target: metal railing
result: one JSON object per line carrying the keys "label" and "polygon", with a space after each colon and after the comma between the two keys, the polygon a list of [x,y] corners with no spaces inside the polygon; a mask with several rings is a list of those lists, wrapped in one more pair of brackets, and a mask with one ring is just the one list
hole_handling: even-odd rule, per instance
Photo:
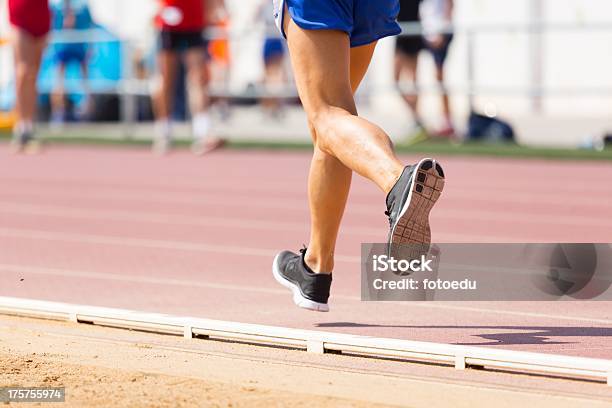
{"label": "metal railing", "polygon": [[[542,64],[536,60],[542,52],[541,35],[556,32],[612,32],[612,23],[554,23],[532,22],[516,24],[478,24],[450,26],[440,33],[452,33],[458,36],[465,36],[465,43],[467,59],[465,81],[461,84],[448,85],[443,88],[438,86],[419,86],[418,90],[412,86],[401,85],[400,90],[405,93],[438,93],[445,92],[466,97],[472,107],[476,96],[489,95],[520,96],[531,99],[535,113],[539,110],[542,98],[546,96],[565,97],[612,96],[612,86],[546,87],[542,85]],[[530,44],[530,84],[525,87],[480,85],[477,80],[477,61],[478,45],[476,40],[481,36],[489,34],[526,34],[536,38]],[[120,80],[96,80],[86,79],[89,88],[97,88],[96,93],[116,94],[120,96],[123,122],[131,122],[135,120],[135,97],[150,94],[153,78],[139,79],[135,78],[132,66],[134,51],[130,41],[121,41],[102,29],[85,30],[54,32],[50,35],[49,44],[121,42],[122,48],[122,74]],[[256,84],[241,90],[215,85],[210,88],[211,96],[234,99],[250,99],[270,97],[287,98],[294,98],[298,95],[292,83],[287,83],[286,86],[272,90],[260,84]],[[254,34],[263,36],[278,37],[277,29],[260,27],[253,30],[243,28],[239,31],[207,30],[206,34],[208,39],[226,39],[237,42]],[[402,35],[409,36],[423,35],[423,30],[419,23],[402,23]],[[361,93],[366,94],[392,90],[389,88],[377,87]]]}

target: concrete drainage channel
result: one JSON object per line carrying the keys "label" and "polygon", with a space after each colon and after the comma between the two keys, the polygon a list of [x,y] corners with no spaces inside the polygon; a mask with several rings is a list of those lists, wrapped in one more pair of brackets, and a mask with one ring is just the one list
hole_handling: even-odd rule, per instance
{"label": "concrete drainage channel", "polygon": [[152,313],[6,297],[0,297],[0,313],[11,315],[60,320],[183,336],[187,338],[204,338],[230,340],[263,345],[292,347],[304,349],[308,352],[321,354],[329,352],[385,358],[395,358],[451,365],[460,370],[473,366],[485,369],[501,369],[518,373],[535,373],[564,376],[579,379],[597,379],[612,387],[612,360],[597,359],[517,351],[373,337],[241,323],[198,318],[181,317]]}

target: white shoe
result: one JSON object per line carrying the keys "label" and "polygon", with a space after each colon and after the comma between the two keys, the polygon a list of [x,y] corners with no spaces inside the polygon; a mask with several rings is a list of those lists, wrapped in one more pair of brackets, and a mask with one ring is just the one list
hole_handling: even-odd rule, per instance
{"label": "white shoe", "polygon": [[153,140],[152,150],[154,154],[161,156],[165,155],[169,152],[171,145],[171,140],[168,136],[156,136]]}

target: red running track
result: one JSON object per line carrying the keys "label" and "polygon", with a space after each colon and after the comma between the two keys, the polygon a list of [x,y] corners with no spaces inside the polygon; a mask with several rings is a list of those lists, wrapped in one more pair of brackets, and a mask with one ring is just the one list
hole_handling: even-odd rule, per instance
{"label": "red running track", "polygon": [[[0,295],[132,309],[236,321],[428,341],[476,345],[606,358],[612,358],[612,302],[551,303],[547,302],[364,303],[359,301],[359,243],[384,241],[387,230],[383,195],[373,185],[356,176],[339,241],[330,314],[316,314],[293,307],[290,295],[273,280],[270,267],[273,256],[280,249],[297,249],[308,239],[308,207],[305,193],[309,153],[301,152],[223,151],[200,159],[182,151],[160,159],[138,149],[56,147],[39,157],[11,156],[5,146],[0,147]],[[448,177],[444,196],[432,213],[433,240],[439,242],[612,242],[612,166],[608,163],[441,157]],[[418,157],[406,156],[406,162],[414,162]]]}

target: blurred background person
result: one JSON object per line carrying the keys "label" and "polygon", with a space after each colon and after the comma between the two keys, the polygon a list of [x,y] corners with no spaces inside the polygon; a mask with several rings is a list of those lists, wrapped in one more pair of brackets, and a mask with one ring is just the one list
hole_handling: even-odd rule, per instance
{"label": "blurred background person", "polygon": [[210,76],[209,81],[209,89],[212,91],[218,91],[217,96],[211,99],[211,103],[220,114],[222,120],[226,120],[230,118],[231,111],[228,98],[218,95],[230,88],[230,75],[231,57],[229,39],[228,40],[230,22],[229,13],[223,13],[215,23],[209,26],[213,33],[213,38],[209,41],[207,49],[209,57],[208,64]]}
{"label": "blurred background person", "polygon": [[40,147],[39,142],[35,136],[33,123],[35,118],[37,97],[36,83],[47,35],[50,29],[50,13],[48,0],[8,0],[9,16],[10,23],[13,27],[13,36],[16,94],[15,110],[17,115],[17,120],[14,127],[12,145],[15,152],[23,150],[30,153],[35,153]]}
{"label": "blurred background person", "polygon": [[[51,117],[52,123],[59,124],[69,120],[74,120],[78,117],[86,117],[92,109],[87,79],[88,75],[88,62],[89,52],[87,43],[69,41],[53,45],[54,58],[58,69],[58,79],[55,83],[55,87],[51,99],[51,106],[52,110]],[[53,16],[52,21],[53,30],[71,30],[76,36],[78,31],[91,29],[94,25],[91,16],[87,0],[52,0],[51,3]],[[81,114],[75,115],[67,109],[67,98],[65,85],[66,67],[72,63],[76,63],[80,67],[85,99],[81,103]]]}
{"label": "blurred background person", "polygon": [[[148,57],[142,49],[135,49],[132,59],[132,67],[134,78],[142,83],[148,83],[148,81],[151,76],[151,71]],[[152,101],[148,94],[141,94],[136,96],[136,121],[141,122],[149,121],[154,118]]]}
{"label": "blurred background person", "polygon": [[283,101],[282,97],[274,96],[285,89],[287,82],[287,75],[285,63],[286,52],[284,42],[280,37],[276,28],[273,13],[273,4],[268,0],[262,0],[258,15],[261,20],[265,22],[265,26],[266,34],[263,46],[262,55],[264,66],[264,78],[263,80],[264,90],[272,96],[263,97],[261,103],[264,110],[269,116],[279,119],[282,115]]}
{"label": "blurred background person", "polygon": [[153,145],[154,153],[165,154],[170,147],[172,136],[171,114],[179,59],[184,58],[189,96],[193,140],[192,151],[198,155],[211,151],[223,144],[222,140],[211,136],[210,99],[208,92],[208,82],[206,42],[202,33],[208,25],[225,20],[226,13],[223,0],[159,0],[159,11],[155,20],[159,35],[158,63],[160,75],[160,86],[155,98],[156,128]]}
{"label": "blurred background person", "polygon": [[443,122],[441,127],[433,132],[434,136],[445,137],[454,137],[455,133],[451,113],[449,98],[444,82],[444,67],[450,45],[453,38],[453,33],[448,31],[452,28],[452,20],[454,4],[454,0],[423,0],[420,9],[420,14],[424,35],[425,44],[427,49],[431,53],[435,63],[436,71],[436,79],[442,91],[442,96]]}
{"label": "blurred background person", "polygon": [[[395,60],[395,79],[403,99],[406,103],[414,120],[414,126],[408,137],[411,142],[417,142],[427,138],[427,133],[420,116],[418,109],[418,92],[417,79],[418,57],[421,51],[424,47],[424,41],[420,34],[415,35],[412,31],[407,35],[403,33],[396,38]],[[398,23],[420,23],[420,8],[421,0],[400,0],[400,11],[398,17]],[[410,83],[410,89],[407,89],[406,83]]]}

